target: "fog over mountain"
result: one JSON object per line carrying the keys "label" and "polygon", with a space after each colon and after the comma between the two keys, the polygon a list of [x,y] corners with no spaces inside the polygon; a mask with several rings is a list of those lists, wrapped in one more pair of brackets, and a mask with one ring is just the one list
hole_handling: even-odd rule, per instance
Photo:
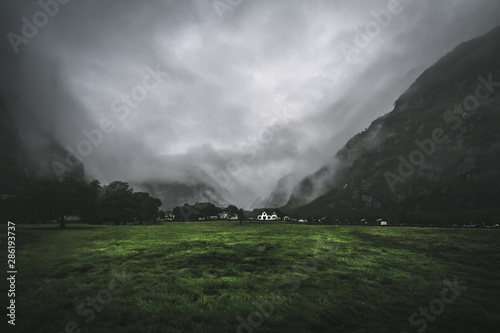
{"label": "fog over mountain", "polygon": [[334,165],[326,165],[315,173],[303,179],[294,189],[284,209],[300,216],[327,216],[336,220],[340,218],[358,223],[369,220],[374,221],[382,216],[397,224],[405,223],[463,225],[479,219],[483,224],[496,222],[499,214],[498,205],[500,198],[500,132],[500,26],[485,34],[460,44],[423,73],[394,103],[394,109],[387,114],[374,120],[367,129],[351,138],[336,155],[337,161]]}
{"label": "fog over mountain", "polygon": [[[107,182],[122,180],[137,184],[173,183],[191,186],[206,184],[218,193],[214,197],[249,209],[271,194],[281,177],[292,174],[281,187],[284,192],[293,190],[293,184],[328,163],[349,138],[365,128],[375,119],[393,109],[393,103],[423,71],[460,43],[485,33],[499,24],[500,2],[496,0],[390,1],[316,0],[312,1],[270,0],[213,1],[209,0],[154,0],[60,1],[66,4],[43,0],[38,2],[2,1],[0,5],[1,58],[0,102],[10,124],[12,120],[26,151],[35,159],[50,161],[48,147],[57,142],[68,151],[78,153],[88,177]],[[67,158],[70,162],[59,160],[58,168],[73,168],[74,158]],[[51,15],[40,15],[43,6]]]}

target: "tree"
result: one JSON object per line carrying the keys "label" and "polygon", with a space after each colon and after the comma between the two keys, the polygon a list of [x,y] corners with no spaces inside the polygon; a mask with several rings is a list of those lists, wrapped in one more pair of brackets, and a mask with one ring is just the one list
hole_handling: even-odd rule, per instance
{"label": "tree", "polygon": [[125,225],[127,221],[132,221],[135,213],[133,190],[127,182],[115,181],[106,186],[104,186],[100,205],[101,215],[103,219],[118,224],[121,222]]}
{"label": "tree", "polygon": [[241,226],[243,224],[244,214],[243,209],[240,208],[239,211],[238,215],[240,223]]}
{"label": "tree", "polygon": [[177,207],[174,207],[172,213],[174,222],[175,221],[181,221],[182,219],[182,212],[180,207],[179,206],[175,206]]}
{"label": "tree", "polygon": [[226,210],[231,217],[236,216],[238,215],[239,211],[237,207],[233,205],[229,205]]}
{"label": "tree", "polygon": [[181,207],[175,207],[173,210],[174,220],[177,221],[184,221],[188,222],[191,220],[198,220],[199,216],[200,210],[197,209],[187,204],[185,204]]}
{"label": "tree", "polygon": [[[59,200],[61,196],[60,192],[59,181],[55,178],[34,178],[27,187],[25,194],[20,197],[22,210],[24,207],[24,212],[21,212],[22,219],[26,219],[34,223],[39,220],[46,222],[52,220],[59,218],[61,209],[60,208],[62,204]],[[65,227],[64,220],[60,223],[61,228]]]}
{"label": "tree", "polygon": [[98,214],[97,209],[97,202],[98,192],[100,188],[100,184],[99,181],[95,180],[88,184],[84,181],[78,180],[70,177],[66,177],[61,181],[59,183],[59,188],[57,192],[59,203],[60,214],[59,216],[61,223],[64,223],[64,216],[73,215],[79,216],[84,221],[88,221],[92,218],[97,218]]}
{"label": "tree", "polygon": [[82,212],[81,217],[83,222],[94,223],[100,223],[99,198],[99,194],[102,189],[99,180],[94,180],[88,184],[87,191],[87,200],[85,210]]}
{"label": "tree", "polygon": [[149,193],[141,192],[135,192],[133,194],[135,206],[135,218],[140,221],[141,225],[145,221],[154,221],[158,216],[158,210],[162,204],[160,200],[156,198],[150,196]]}
{"label": "tree", "polygon": [[199,203],[195,204],[192,208],[199,211],[198,214],[198,218],[207,218],[207,219],[211,216],[219,216],[217,215],[223,211],[218,207],[211,203],[207,202],[204,203]]}
{"label": "tree", "polygon": [[65,216],[72,215],[77,215],[81,217],[94,216],[97,214],[97,191],[100,186],[99,182],[95,181],[89,184],[83,181],[69,177],[61,178],[37,178],[30,180],[29,184],[22,194],[16,197],[14,201],[18,211],[16,215],[22,220],[29,220],[33,223],[39,220],[43,221],[58,220],[61,228],[65,228]]}
{"label": "tree", "polygon": [[125,223],[137,218],[140,222],[157,220],[159,206],[163,205],[160,200],[151,196],[147,193],[141,192],[134,193],[127,182],[115,181],[103,188],[97,179],[89,183],[71,177],[55,178],[37,178],[31,179],[19,194],[10,196],[0,201],[0,216],[12,220],[28,221],[32,222],[58,220],[61,228],[65,228],[65,217],[72,215],[79,216],[83,222],[111,221],[117,224],[121,222]]}

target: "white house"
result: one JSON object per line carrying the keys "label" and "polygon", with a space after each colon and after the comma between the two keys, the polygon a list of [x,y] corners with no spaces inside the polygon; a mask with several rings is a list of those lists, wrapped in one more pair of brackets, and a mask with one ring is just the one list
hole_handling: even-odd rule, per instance
{"label": "white house", "polygon": [[221,212],[223,213],[219,213],[219,219],[221,219],[225,220],[230,218],[230,214],[226,212]]}
{"label": "white house", "polygon": [[276,213],[274,212],[271,214],[265,211],[263,211],[259,216],[258,214],[257,219],[260,220],[278,220],[278,217]]}

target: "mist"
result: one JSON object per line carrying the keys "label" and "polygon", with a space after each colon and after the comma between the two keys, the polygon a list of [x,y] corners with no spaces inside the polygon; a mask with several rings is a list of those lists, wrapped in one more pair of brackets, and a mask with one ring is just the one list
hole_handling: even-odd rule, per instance
{"label": "mist", "polygon": [[[14,119],[27,150],[43,160],[47,132],[71,154],[61,166],[48,162],[53,168],[71,168],[79,162],[84,166],[86,174],[105,183],[118,180],[139,184],[143,182],[207,183],[230,192],[231,202],[246,209],[271,193],[281,178],[292,173],[297,181],[332,161],[334,155],[352,136],[366,128],[375,119],[392,110],[394,102],[421,73],[460,43],[489,31],[499,24],[500,3],[496,0],[390,1],[314,0],[169,1],[165,0],[43,1],[36,3],[1,2],[0,7],[0,28],[4,37],[0,45],[1,65],[0,95]],[[48,7],[47,15],[36,15]]]}

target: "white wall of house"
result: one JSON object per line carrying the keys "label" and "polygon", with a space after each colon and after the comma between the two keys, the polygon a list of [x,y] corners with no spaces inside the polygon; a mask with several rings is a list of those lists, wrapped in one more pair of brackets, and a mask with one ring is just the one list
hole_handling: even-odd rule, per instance
{"label": "white wall of house", "polygon": [[277,220],[278,218],[277,214],[274,211],[272,214],[268,214],[268,213],[264,211],[259,215],[258,215],[257,219],[260,220]]}

